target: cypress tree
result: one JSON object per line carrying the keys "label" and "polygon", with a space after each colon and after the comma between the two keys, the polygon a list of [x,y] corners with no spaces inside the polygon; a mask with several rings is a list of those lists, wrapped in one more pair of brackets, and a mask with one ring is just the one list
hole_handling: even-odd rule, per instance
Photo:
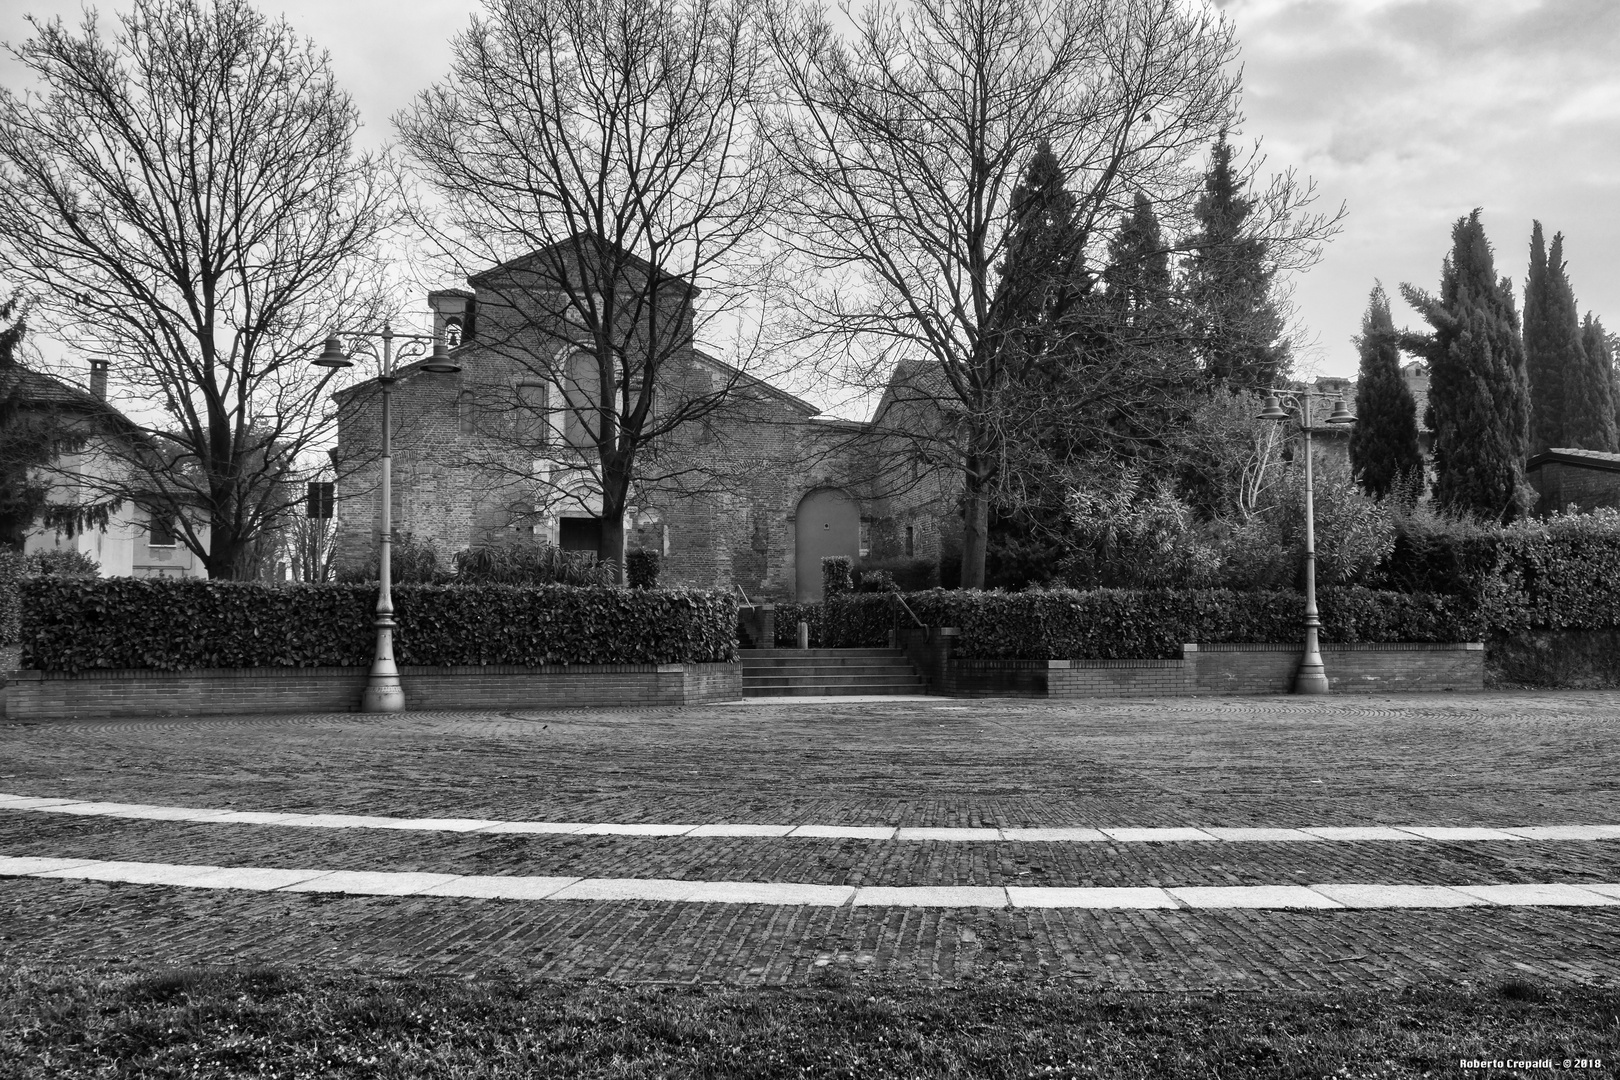
{"label": "cypress tree", "polygon": [[1617,432],[1617,441],[1620,441],[1620,370],[1616,370],[1616,338],[1606,332],[1600,320],[1589,310],[1582,324],[1582,345],[1589,362],[1596,369],[1609,372],[1610,392]]}
{"label": "cypress tree", "polygon": [[1357,343],[1360,361],[1355,410],[1358,420],[1350,434],[1349,457],[1359,485],[1370,495],[1383,499],[1399,482],[1414,475],[1421,476],[1423,466],[1418,437],[1415,402],[1401,374],[1398,338],[1392,320],[1387,295],[1379,284],[1372,291]]}
{"label": "cypress tree", "polygon": [[1549,269],[1542,224],[1534,220],[1530,248],[1530,260],[1524,295],[1523,340],[1531,410],[1529,453],[1535,454],[1554,446],[1568,445],[1564,440],[1563,362],[1552,324],[1557,301]]}
{"label": "cypress tree", "polygon": [[1524,514],[1532,499],[1522,476],[1529,434],[1529,403],[1523,344],[1509,280],[1496,278],[1492,252],[1477,209],[1453,226],[1453,249],[1444,261],[1438,298],[1405,283],[1401,292],[1432,326],[1433,334],[1408,336],[1404,344],[1427,358],[1431,375],[1430,400],[1434,435],[1435,499],[1442,509],[1506,523]]}
{"label": "cypress tree", "polygon": [[1617,449],[1612,365],[1604,350],[1589,354],[1585,346],[1585,333],[1579,317],[1578,308],[1562,257],[1562,234],[1554,236],[1548,268],[1554,287],[1553,329],[1564,361],[1562,395],[1565,410],[1563,446],[1610,453]]}
{"label": "cypress tree", "polygon": [[1223,133],[1213,148],[1203,192],[1193,210],[1199,228],[1192,240],[1194,251],[1187,261],[1187,292],[1201,325],[1201,348],[1209,380],[1237,389],[1272,386],[1289,365],[1289,348],[1283,339],[1284,323],[1270,296],[1274,273],[1265,240],[1246,234],[1244,226],[1257,201],[1246,193],[1232,163],[1233,149]]}
{"label": "cypress tree", "polygon": [[1137,192],[1131,211],[1122,216],[1118,231],[1108,244],[1109,263],[1103,275],[1109,301],[1116,310],[1123,311],[1132,325],[1142,325],[1151,313],[1163,312],[1170,297],[1172,282],[1168,251],[1163,239],[1160,224],[1151,202],[1144,193]]}

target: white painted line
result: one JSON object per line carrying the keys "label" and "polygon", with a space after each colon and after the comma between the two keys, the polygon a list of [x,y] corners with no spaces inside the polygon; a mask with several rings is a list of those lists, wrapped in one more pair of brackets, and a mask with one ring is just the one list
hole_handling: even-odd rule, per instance
{"label": "white painted line", "polygon": [[360,895],[386,895],[390,896],[411,895],[457,879],[460,875],[399,872],[333,871],[321,876],[289,885],[277,891],[286,892],[330,892]]}
{"label": "white painted line", "polygon": [[854,887],[811,884],[743,882],[689,882],[694,888],[687,898],[691,902],[780,905],[785,906],[843,906],[858,892]]}
{"label": "white painted line", "polygon": [[140,804],[127,804],[108,802],[79,801],[50,807],[50,812],[86,816],[116,816],[125,817],[136,816],[139,812],[158,809],[157,807]]}
{"label": "white painted line", "polygon": [[1527,840],[1551,840],[1596,841],[1620,839],[1620,825],[1561,825],[1557,826],[1539,826],[1517,827],[1501,830]]}
{"label": "white painted line", "polygon": [[1317,909],[1338,908],[1343,906],[1319,892],[1305,886],[1247,886],[1243,887],[1189,887],[1171,888],[1167,890],[1173,897],[1193,908]]}
{"label": "white painted line", "polygon": [[1113,888],[933,886],[859,887],[773,882],[696,881],[661,879],[489,876],[396,872],[204,866],[0,855],[0,877],[110,881],[183,887],[386,896],[404,895],[525,900],[621,900],[778,905],[995,908],[1004,907],[1063,909],[1170,909],[1182,904],[1198,910],[1245,909],[1427,908],[1440,909],[1474,906],[1620,906],[1620,882],[1579,885],[1549,883],[1457,886],[1365,884],[1270,885],[1221,887],[1127,887]]}
{"label": "white painted line", "polygon": [[215,873],[223,868],[215,866],[182,865],[158,863],[112,861],[93,861],[76,866],[33,874],[37,877],[118,882],[133,884],[184,885],[195,879]]}
{"label": "white painted line", "polygon": [[1454,841],[1497,841],[1518,839],[1511,834],[1498,829],[1469,827],[1448,827],[1400,826],[1402,831],[1410,832],[1426,839]]}
{"label": "white painted line", "polygon": [[920,907],[980,907],[1003,908],[1009,903],[1005,887],[942,886],[909,886],[905,887],[860,887],[855,890],[853,906]]}
{"label": "white painted line", "polygon": [[626,900],[685,901],[690,897],[699,883],[672,879],[605,879],[583,879],[553,894],[549,899],[560,900]]}
{"label": "white painted line", "polygon": [[80,800],[61,798],[53,798],[6,795],[0,798],[0,809],[13,809],[40,810],[51,807],[75,804]]}
{"label": "white painted line", "polygon": [[149,806],[147,807],[132,807],[116,814],[106,815],[141,820],[162,820],[185,821],[202,823],[215,821],[232,813],[228,810],[212,810],[175,807]]}
{"label": "white painted line", "polygon": [[481,831],[502,823],[491,819],[435,819],[419,818],[417,819],[389,819],[392,823],[371,827],[403,830],[430,831],[465,832]]}
{"label": "white painted line", "polygon": [[784,837],[794,830],[793,825],[728,824],[710,824],[696,827],[685,835],[693,837]]}
{"label": "white painted line", "polygon": [[87,864],[96,860],[22,856],[24,857],[0,857],[0,876],[31,876]]}
{"label": "white painted line", "polygon": [[180,883],[191,888],[212,888],[260,891],[272,891],[330,876],[330,871],[306,869],[243,868],[224,868],[190,879]]}
{"label": "white painted line", "polygon": [[1587,890],[1595,892],[1601,895],[1612,897],[1620,900],[1620,884],[1583,884],[1581,887]]}
{"label": "white painted line", "polygon": [[1050,827],[1046,828],[1010,828],[1001,830],[1006,840],[1013,841],[1038,842],[1101,842],[1110,839],[1100,829],[1079,827]]}
{"label": "white painted line", "polygon": [[1283,828],[1205,827],[1204,831],[1217,840],[1228,842],[1321,842],[1323,838],[1300,829]]}
{"label": "white painted line", "polygon": [[1311,888],[1346,908],[1424,908],[1428,909],[1484,905],[1486,901],[1448,886],[1427,885],[1340,884],[1311,885]]}
{"label": "white painted line", "polygon": [[691,832],[696,826],[691,824],[619,823],[588,824],[578,831],[578,835],[616,835],[657,837],[662,836],[680,836]]}
{"label": "white painted line", "polygon": [[932,840],[957,842],[978,841],[996,841],[1002,838],[1002,830],[995,828],[969,827],[917,827],[898,829],[895,839],[899,841],[919,841]]}
{"label": "white painted line", "polygon": [[308,819],[319,815],[261,811],[234,811],[213,820],[217,823],[267,825],[277,826],[288,825],[297,825]]}
{"label": "white painted line", "polygon": [[419,895],[497,899],[536,900],[548,898],[560,890],[582,879],[574,877],[462,876],[447,882],[424,889]]}
{"label": "white painted line", "polygon": [[1300,830],[1325,840],[1336,841],[1410,841],[1422,839],[1417,834],[1386,826],[1351,826],[1349,827],[1307,827]]}
{"label": "white painted line", "polygon": [[1102,830],[1110,839],[1121,842],[1168,842],[1191,841],[1211,841],[1215,839],[1211,834],[1196,828],[1180,827],[1178,828],[1106,828]]}
{"label": "white painted line", "polygon": [[1461,891],[1499,905],[1510,906],[1620,906],[1620,898],[1575,885],[1561,884],[1525,884],[1514,884],[1455,886]]}
{"label": "white painted line", "polygon": [[788,835],[792,837],[819,838],[837,838],[883,840],[892,839],[897,831],[895,827],[866,827],[802,825],[794,828]]}
{"label": "white painted line", "polygon": [[1085,888],[1008,886],[1006,890],[1012,906],[1020,908],[1133,909],[1175,909],[1179,906],[1164,889],[1151,887],[1097,887]]}

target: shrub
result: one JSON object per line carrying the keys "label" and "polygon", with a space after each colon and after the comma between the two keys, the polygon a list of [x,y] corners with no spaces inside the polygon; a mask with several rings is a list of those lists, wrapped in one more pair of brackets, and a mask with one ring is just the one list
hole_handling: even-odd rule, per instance
{"label": "shrub", "polygon": [[824,597],[831,597],[852,592],[854,588],[853,573],[853,562],[848,556],[828,556],[821,559]]}
{"label": "shrub", "polygon": [[809,624],[809,645],[814,648],[824,646],[823,623],[823,608],[821,604],[807,603],[777,603],[776,608],[775,641],[776,647],[791,648],[797,646],[797,625],[801,620]]}
{"label": "shrub", "polygon": [[1620,627],[1620,512],[1604,508],[1588,514],[1556,514],[1543,522],[1521,521],[1497,531],[1492,573],[1485,576],[1481,599],[1482,615],[1496,634],[1507,634],[1528,628],[1596,630]]}
{"label": "shrub", "polygon": [[1125,467],[1115,475],[1103,474],[1093,486],[1072,492],[1067,499],[1072,548],[1062,560],[1061,579],[1082,588],[1101,586],[1132,587],[1208,584],[1220,565],[1219,552],[1196,531],[1192,507],[1178,497],[1167,485],[1147,479],[1138,467]]}
{"label": "shrub", "polygon": [[[614,584],[615,566],[611,561],[598,561],[594,553],[564,551],[552,545],[543,544],[538,546],[494,545],[460,551],[453,557],[454,583],[477,585],[495,584],[537,586],[546,585],[597,586]],[[439,583],[449,583],[449,579],[440,578]]]}
{"label": "shrub", "polygon": [[29,575],[76,577],[99,577],[101,565],[94,559],[76,550],[66,549],[46,550],[42,549],[24,557],[22,573]]}
{"label": "shrub", "polygon": [[[396,538],[390,545],[390,575],[392,584],[425,584],[442,583],[448,576],[446,570],[441,566],[437,550],[429,543],[417,540],[408,533]],[[374,550],[363,567],[338,570],[334,576],[338,582],[348,584],[374,583],[380,580],[380,551]]]}
{"label": "shrub", "polygon": [[1429,592],[1482,599],[1497,571],[1498,550],[1504,532],[1499,526],[1482,524],[1471,519],[1444,515],[1426,504],[1408,508],[1392,500],[1394,532],[1393,548],[1372,577],[1377,587],[1408,592]]}
{"label": "shrub", "polygon": [[863,569],[857,573],[856,582],[856,591],[863,593],[886,592],[892,592],[897,591],[897,586],[893,576],[889,571],[880,569]]}
{"label": "shrub", "polygon": [[[1184,643],[1287,642],[1302,638],[1303,594],[1286,591],[1058,589],[1013,593],[939,590],[903,596],[907,605],[926,625],[959,627],[958,654],[970,660],[1175,658]],[[1319,599],[1324,642],[1344,642],[1479,640],[1480,629],[1472,607],[1451,598],[1383,593],[1359,587],[1322,589]],[[894,595],[860,594],[828,600],[823,637],[828,647],[874,647],[884,644],[891,629],[914,625]]]}
{"label": "shrub", "polygon": [[922,591],[940,587],[939,564],[936,560],[919,558],[890,558],[886,559],[867,559],[856,572],[856,581],[858,589],[863,586],[867,576],[875,572],[886,572],[893,580],[895,587],[904,592]]}
{"label": "shrub", "polygon": [[[324,584],[271,585],[191,579],[84,579],[36,577],[21,582],[24,666],[63,671],[128,668],[166,670],[275,666],[366,666],[373,655],[376,590],[364,585]],[[400,664],[439,666],[506,664],[621,664],[734,661],[737,602],[725,593],[695,590],[627,590],[608,587],[404,585],[393,592],[396,610],[395,653]]]}
{"label": "shrub", "polygon": [[626,553],[626,573],[629,586],[633,588],[656,588],[661,566],[660,557],[657,552],[645,549],[637,549]]}
{"label": "shrub", "polygon": [[20,624],[19,579],[22,573],[23,559],[19,553],[9,549],[0,548],[0,646],[17,644],[20,637]]}

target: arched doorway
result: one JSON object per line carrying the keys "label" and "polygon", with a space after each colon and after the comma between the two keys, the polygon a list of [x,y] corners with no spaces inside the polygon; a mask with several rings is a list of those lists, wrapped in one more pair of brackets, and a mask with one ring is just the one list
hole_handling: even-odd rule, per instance
{"label": "arched doorway", "polygon": [[847,555],[853,561],[859,559],[860,519],[857,504],[839,489],[823,488],[807,493],[799,504],[795,518],[796,550],[796,599],[800,602],[814,602],[822,599],[822,557]]}

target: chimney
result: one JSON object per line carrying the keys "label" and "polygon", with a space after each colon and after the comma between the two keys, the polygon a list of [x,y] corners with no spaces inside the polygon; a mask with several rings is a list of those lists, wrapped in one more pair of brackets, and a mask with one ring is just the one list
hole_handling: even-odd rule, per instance
{"label": "chimney", "polygon": [[107,379],[109,363],[106,359],[91,359],[90,392],[96,399],[105,402],[107,395]]}

